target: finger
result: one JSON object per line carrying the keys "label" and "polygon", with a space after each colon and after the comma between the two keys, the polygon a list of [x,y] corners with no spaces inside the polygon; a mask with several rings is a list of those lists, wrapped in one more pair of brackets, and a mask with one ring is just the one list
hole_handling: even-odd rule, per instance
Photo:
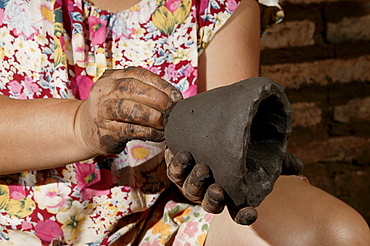
{"label": "finger", "polygon": [[235,217],[234,220],[236,223],[243,225],[249,225],[253,224],[256,220],[258,216],[256,209],[252,207],[246,207],[239,210],[239,211]]}
{"label": "finger", "polygon": [[206,191],[203,199],[201,205],[204,210],[211,213],[217,214],[222,212],[224,208],[225,204],[225,195],[224,191],[221,186],[215,183],[209,186]]}
{"label": "finger", "polygon": [[194,160],[190,153],[186,151],[179,151],[172,159],[172,160],[168,166],[167,171],[167,175],[171,181],[181,188],[182,187],[184,182],[191,171],[195,164]]}
{"label": "finger", "polygon": [[100,116],[104,119],[122,122],[134,124],[151,127],[156,129],[163,130],[164,128],[164,121],[162,113],[155,109],[144,104],[134,101],[127,99],[118,99],[116,100],[104,100],[100,106],[102,110],[100,110]]}
{"label": "finger", "polygon": [[102,149],[106,150],[108,154],[113,154],[120,153],[125,148],[125,144],[130,140],[135,139],[147,141],[151,141],[158,142],[164,140],[164,132],[153,128],[143,126],[112,121],[107,123],[106,123],[105,127],[106,133],[100,137],[99,141]]}
{"label": "finger", "polygon": [[166,148],[164,154],[164,156],[167,167],[171,164],[172,161],[174,156],[173,157],[173,153],[168,149],[170,148]]}
{"label": "finger", "polygon": [[194,203],[199,203],[202,201],[204,194],[205,191],[210,184],[213,183],[213,180],[210,168],[207,165],[203,164],[197,164],[192,170],[186,179],[182,188],[182,190],[185,196],[191,201],[196,202]]}
{"label": "finger", "polygon": [[118,98],[125,98],[133,100],[149,106],[154,108],[158,110],[163,113],[165,113],[167,109],[172,107],[173,103],[168,95],[154,87],[134,78],[122,78],[115,81],[116,85],[113,95]]}
{"label": "finger", "polygon": [[283,161],[282,166],[282,170],[281,174],[284,175],[296,175],[303,171],[304,163],[303,165],[302,161],[289,153],[286,153],[286,155]]}
{"label": "finger", "polygon": [[[167,94],[171,100],[175,103],[182,99],[182,93],[169,83],[161,78],[150,71],[149,70],[136,67],[129,67],[125,69],[124,68],[122,75],[120,75],[126,78],[134,78],[138,80],[142,81],[154,87]],[[119,76],[118,74],[114,74],[115,76]],[[116,78],[120,78],[122,77],[118,77]]]}

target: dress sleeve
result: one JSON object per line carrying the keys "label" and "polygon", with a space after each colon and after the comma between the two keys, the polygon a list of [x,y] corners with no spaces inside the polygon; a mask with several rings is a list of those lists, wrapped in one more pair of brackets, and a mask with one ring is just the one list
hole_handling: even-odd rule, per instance
{"label": "dress sleeve", "polygon": [[269,29],[274,25],[282,21],[284,17],[284,13],[280,5],[278,0],[258,0],[259,3],[261,11],[261,36]]}
{"label": "dress sleeve", "polygon": [[[198,24],[198,54],[201,54],[202,52],[215,35],[219,29],[223,26],[240,4],[241,0],[199,0],[197,12]],[[279,22],[283,19],[284,14],[277,0],[258,0],[261,11],[261,35],[273,25]]]}

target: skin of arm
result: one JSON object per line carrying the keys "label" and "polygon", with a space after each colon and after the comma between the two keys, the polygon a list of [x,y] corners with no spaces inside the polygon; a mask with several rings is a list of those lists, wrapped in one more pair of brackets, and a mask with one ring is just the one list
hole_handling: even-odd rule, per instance
{"label": "skin of arm", "polygon": [[225,86],[237,82],[241,80],[259,75],[260,39],[260,11],[258,3],[252,0],[244,0],[221,29],[218,32],[201,55],[199,59],[199,70],[198,93],[221,86]]}
{"label": "skin of arm", "polygon": [[0,174],[4,174],[30,170],[42,169],[55,167],[92,157],[92,154],[79,142],[74,133],[75,121],[75,116],[83,101],[68,99],[48,99],[18,100],[9,98],[0,94],[0,134],[1,138],[0,147]]}

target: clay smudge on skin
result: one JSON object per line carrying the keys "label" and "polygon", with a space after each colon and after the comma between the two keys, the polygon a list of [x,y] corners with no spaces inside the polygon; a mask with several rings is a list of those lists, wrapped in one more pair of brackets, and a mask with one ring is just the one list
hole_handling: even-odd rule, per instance
{"label": "clay smudge on skin", "polygon": [[151,133],[150,133],[148,138],[146,140],[157,142],[163,141],[164,139],[164,132],[159,130],[153,129],[152,129]]}
{"label": "clay smudge on skin", "polygon": [[250,225],[255,222],[258,216],[256,209],[252,207],[247,207],[240,210],[235,219],[235,220],[238,224],[245,225]]}
{"label": "clay smudge on skin", "polygon": [[185,194],[190,200],[199,202],[202,200],[202,196],[204,187],[208,186],[208,184],[211,184],[213,180],[212,177],[210,168],[206,165],[202,164],[197,164],[189,175],[185,183],[184,184],[184,192]]}
{"label": "clay smudge on skin", "polygon": [[126,146],[126,141],[118,141],[113,138],[113,136],[109,135],[105,135],[101,137],[100,138],[100,143],[103,149],[106,149],[107,153],[112,154],[114,154],[122,152]]}
{"label": "clay smudge on skin", "polygon": [[170,93],[170,98],[173,102],[177,102],[183,99],[183,97],[181,93],[175,89],[172,89]]}
{"label": "clay smudge on skin", "polygon": [[[164,132],[160,130],[157,130],[152,128],[131,124],[126,124],[125,127],[122,127],[121,132],[118,133],[118,137],[124,141],[128,141],[134,139],[146,141],[153,141],[157,142],[165,140],[164,139]],[[143,130],[146,129],[147,134],[142,134]]]}
{"label": "clay smudge on skin", "polygon": [[135,124],[140,124],[143,122],[148,122],[150,121],[150,117],[149,112],[145,112],[145,111],[142,105],[135,104],[132,109],[130,113],[124,113],[125,110],[121,110],[122,104],[121,106],[122,102],[121,100],[119,106],[118,104],[120,115],[118,115],[122,118],[126,118],[128,121],[129,122]]}
{"label": "clay smudge on skin", "polygon": [[149,95],[151,94],[147,92],[150,91],[150,87],[144,88],[139,89],[141,90],[136,89],[138,88],[138,83],[140,83],[140,81],[139,81],[134,78],[121,78],[116,80],[116,90],[118,90],[122,92],[127,92],[131,93],[135,92],[136,94],[143,95]]}
{"label": "clay smudge on skin", "polygon": [[179,151],[173,159],[167,170],[167,173],[171,181],[181,187],[188,174],[189,174],[195,164],[195,162],[190,153],[186,151]]}
{"label": "clay smudge on skin", "polygon": [[106,113],[107,114],[114,120],[141,125],[143,121],[144,122],[150,122],[150,111],[142,105],[138,104],[134,104],[131,109],[128,109],[124,103],[128,101],[126,99],[122,99],[115,102],[111,101],[107,102]]}
{"label": "clay smudge on skin", "polygon": [[225,196],[224,191],[220,186],[216,184],[213,184],[209,186],[202,202],[202,207],[207,211],[214,213],[218,213],[222,212],[225,202]]}
{"label": "clay smudge on skin", "polygon": [[141,114],[142,111],[144,111],[142,106],[140,105],[135,105],[134,107],[131,116],[132,114],[134,118],[138,118],[146,122],[149,122],[150,118],[149,113]]}
{"label": "clay smudge on skin", "polygon": [[[144,69],[142,70],[141,70],[138,76],[137,75],[138,80],[147,81],[147,83],[156,88],[164,92],[169,88],[171,88],[168,95],[173,102],[176,102],[183,98],[181,92],[179,91],[175,88],[169,83],[157,76],[153,77],[154,74],[148,70]],[[132,69],[136,69],[134,67],[130,67],[126,70],[128,71]],[[153,79],[150,78],[154,77],[153,78]]]}

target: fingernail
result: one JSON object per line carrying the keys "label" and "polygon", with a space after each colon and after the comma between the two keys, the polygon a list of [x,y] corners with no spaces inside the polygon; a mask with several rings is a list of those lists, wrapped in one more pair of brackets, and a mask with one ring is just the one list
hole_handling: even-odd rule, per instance
{"label": "fingernail", "polygon": [[170,93],[170,99],[175,103],[181,100],[182,99],[183,99],[182,93],[176,89],[173,89]]}

